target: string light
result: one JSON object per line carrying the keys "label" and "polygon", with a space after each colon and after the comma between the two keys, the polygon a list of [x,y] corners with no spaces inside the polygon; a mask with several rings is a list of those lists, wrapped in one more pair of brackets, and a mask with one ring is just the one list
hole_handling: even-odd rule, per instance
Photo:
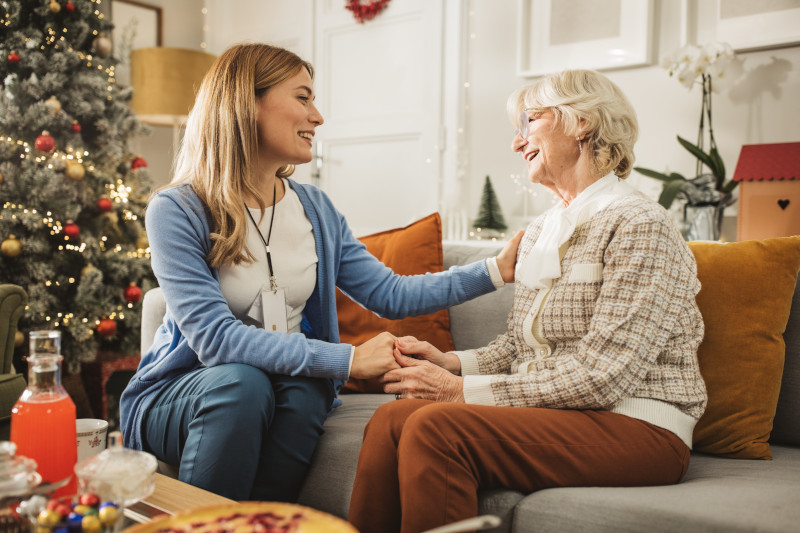
{"label": "string light", "polygon": [[201,12],[203,19],[203,26],[202,24],[203,38],[200,44],[200,48],[204,50],[207,46],[207,36],[209,28],[207,24],[207,16],[208,10],[205,5],[201,8]]}

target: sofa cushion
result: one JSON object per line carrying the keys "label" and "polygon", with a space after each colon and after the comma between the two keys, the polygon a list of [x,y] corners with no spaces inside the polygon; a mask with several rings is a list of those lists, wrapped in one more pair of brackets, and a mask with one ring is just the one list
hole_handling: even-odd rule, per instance
{"label": "sofa cushion", "polygon": [[[398,274],[409,275],[442,272],[443,266],[441,220],[437,212],[407,226],[359,238],[366,246],[369,252]],[[356,303],[337,289],[337,310],[341,342],[359,345],[385,330],[398,336],[411,335],[431,343],[444,351],[453,351],[453,342],[450,331],[450,319],[448,310],[442,310],[431,314],[395,320],[381,318]],[[375,380],[350,379],[345,387],[346,392],[382,392],[382,385]]]}
{"label": "sofa cushion", "polygon": [[648,531],[652,533],[681,531],[704,532],[780,532],[793,531],[800,522],[800,508],[797,504],[797,495],[800,490],[800,449],[775,445],[773,462],[757,461],[750,462],[694,453],[684,482],[672,486],[620,488],[561,488],[542,490],[528,496],[518,505],[514,515],[513,532],[608,533]]}
{"label": "sofa cushion", "polygon": [[375,410],[383,403],[396,400],[393,395],[383,394],[351,394],[341,396],[342,404],[331,413],[324,425],[324,432],[315,450],[311,467],[307,475],[299,496],[298,503],[312,507],[346,519],[349,507],[351,492],[355,476],[358,457],[362,443],[364,429]]}
{"label": "sofa cushion", "polygon": [[[484,347],[507,330],[507,319],[512,306],[515,285],[512,283],[492,292],[450,308],[451,331],[456,351]],[[467,241],[465,242],[446,242],[444,248],[444,268],[447,269],[455,265],[463,265],[497,255],[502,249],[504,243],[488,241]]]}
{"label": "sofa cushion", "polygon": [[791,444],[800,446],[800,282],[795,289],[792,305],[792,309],[784,336],[786,348],[781,390],[776,410],[770,442],[774,443]]}
{"label": "sofa cushion", "polygon": [[800,236],[733,243],[689,243],[697,261],[698,274],[702,287],[696,299],[705,323],[705,335],[698,352],[700,368],[708,390],[708,407],[694,430],[694,450],[740,458],[770,459],[769,438],[780,390],[785,348],[783,336],[789,315],[800,264]]}

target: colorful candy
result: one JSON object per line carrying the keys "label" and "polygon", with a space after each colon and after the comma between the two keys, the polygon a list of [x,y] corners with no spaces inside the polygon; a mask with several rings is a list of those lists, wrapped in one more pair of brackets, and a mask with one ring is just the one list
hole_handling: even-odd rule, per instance
{"label": "colorful candy", "polygon": [[79,532],[92,533],[99,533],[112,530],[120,514],[117,504],[109,501],[101,502],[99,497],[94,494],[84,494],[79,497],[75,503],[65,499],[58,499],[50,500],[42,511],[36,517],[37,533],[75,533]]}

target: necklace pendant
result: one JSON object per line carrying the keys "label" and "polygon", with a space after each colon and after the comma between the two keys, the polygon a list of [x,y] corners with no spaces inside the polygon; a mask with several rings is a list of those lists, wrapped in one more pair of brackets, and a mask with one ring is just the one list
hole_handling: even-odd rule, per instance
{"label": "necklace pendant", "polygon": [[278,290],[278,287],[275,276],[271,276],[269,277],[270,285],[270,289],[274,292]]}

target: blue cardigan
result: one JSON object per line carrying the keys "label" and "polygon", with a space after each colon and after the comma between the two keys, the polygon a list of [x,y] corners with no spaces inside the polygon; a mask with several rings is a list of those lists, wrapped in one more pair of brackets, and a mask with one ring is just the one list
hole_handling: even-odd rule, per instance
{"label": "blue cardigan", "polygon": [[396,275],[368,252],[363,244],[353,236],[345,220],[325,194],[315,187],[286,180],[297,194],[312,225],[318,259],[316,288],[307,302],[304,314],[311,331],[293,334],[275,333],[244,324],[234,317],[222,293],[217,269],[210,267],[206,260],[211,248],[210,229],[205,207],[189,185],[183,184],[161,191],[151,200],[146,213],[146,228],[152,254],[151,263],[167,304],[166,314],[151,347],[142,357],[138,370],[122,394],[120,401],[121,428],[126,448],[142,449],[141,431],[142,415],[165,385],[174,378],[198,367],[242,362],[272,374],[333,378],[337,392],[348,378],[351,346],[339,343],[335,296],[335,287],[380,316],[393,319],[428,313],[463,302],[494,290],[484,261],[452,268],[445,272],[411,276]]}

